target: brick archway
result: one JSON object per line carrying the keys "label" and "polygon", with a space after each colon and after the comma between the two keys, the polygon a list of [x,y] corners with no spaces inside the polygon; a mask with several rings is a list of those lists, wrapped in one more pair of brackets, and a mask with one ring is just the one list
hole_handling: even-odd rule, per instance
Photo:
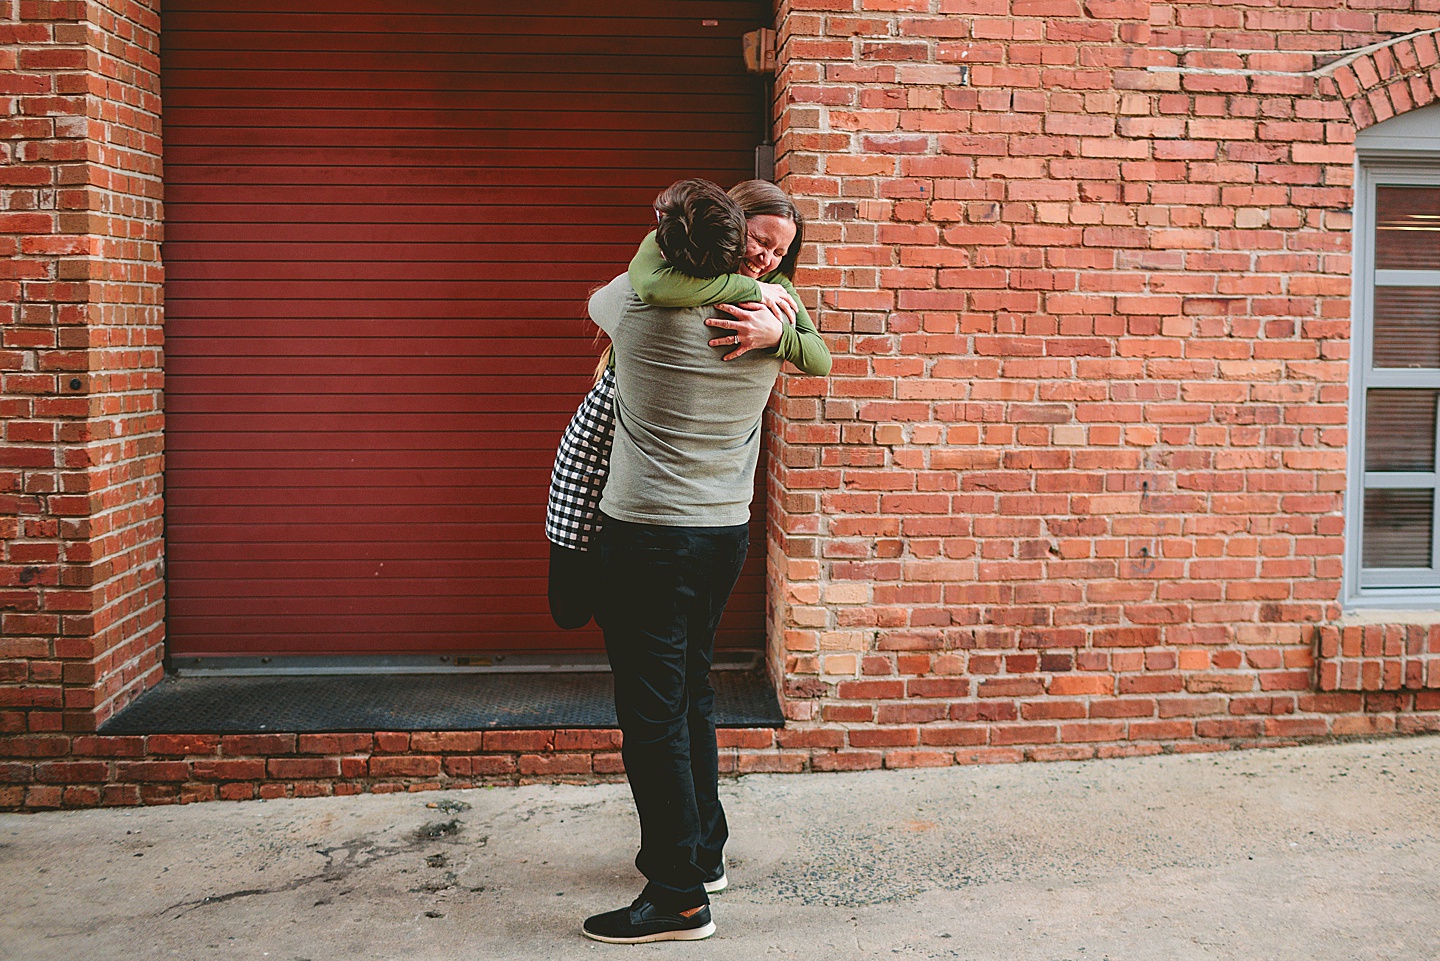
{"label": "brick archway", "polygon": [[1357,51],[1315,72],[1320,93],[1327,97],[1342,99],[1358,131],[1440,99],[1440,28],[1410,34]]}

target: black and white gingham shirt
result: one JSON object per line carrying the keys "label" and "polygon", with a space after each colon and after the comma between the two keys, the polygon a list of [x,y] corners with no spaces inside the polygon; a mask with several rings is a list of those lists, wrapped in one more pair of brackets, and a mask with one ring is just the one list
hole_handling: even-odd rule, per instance
{"label": "black and white gingham shirt", "polygon": [[563,434],[558,448],[551,479],[545,525],[547,539],[559,546],[579,550],[589,550],[601,526],[599,503],[608,472],[613,438],[615,377],[614,368],[607,368],[597,383],[586,395]]}

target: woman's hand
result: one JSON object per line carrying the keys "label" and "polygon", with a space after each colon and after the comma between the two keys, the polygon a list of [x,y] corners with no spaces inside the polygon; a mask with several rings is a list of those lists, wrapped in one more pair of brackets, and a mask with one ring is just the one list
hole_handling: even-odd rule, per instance
{"label": "woman's hand", "polygon": [[711,339],[708,344],[719,347],[735,345],[737,349],[722,358],[726,361],[736,359],[750,350],[772,348],[779,344],[784,322],[766,304],[750,302],[742,305],[716,304],[715,308],[730,314],[730,318],[716,317],[706,320],[708,326],[725,328],[733,333]]}
{"label": "woman's hand", "polygon": [[761,301],[767,307],[778,317],[791,324],[795,323],[797,309],[795,301],[783,285],[756,281],[761,293]]}

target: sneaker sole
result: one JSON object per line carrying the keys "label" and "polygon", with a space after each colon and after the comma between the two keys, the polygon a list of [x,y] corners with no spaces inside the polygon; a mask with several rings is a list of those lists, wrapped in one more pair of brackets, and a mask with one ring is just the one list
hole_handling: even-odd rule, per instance
{"label": "sneaker sole", "polygon": [[596,934],[582,928],[582,932],[586,937],[600,942],[622,944],[646,943],[661,941],[689,941],[707,939],[716,932],[716,926],[713,921],[699,928],[665,931],[632,938],[612,937]]}
{"label": "sneaker sole", "polygon": [[720,878],[715,881],[704,882],[703,889],[708,894],[715,894],[725,891],[728,887],[728,877],[722,874]]}

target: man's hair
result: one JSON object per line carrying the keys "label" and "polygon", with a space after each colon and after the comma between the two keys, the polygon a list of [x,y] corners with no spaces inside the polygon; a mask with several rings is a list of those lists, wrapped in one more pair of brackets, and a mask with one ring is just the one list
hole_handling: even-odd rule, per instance
{"label": "man's hair", "polygon": [[677,181],[659,194],[654,203],[657,219],[657,242],[667,262],[681,272],[694,277],[713,277],[737,271],[746,249],[746,229],[745,216],[739,205],[716,184],[700,178]]}

